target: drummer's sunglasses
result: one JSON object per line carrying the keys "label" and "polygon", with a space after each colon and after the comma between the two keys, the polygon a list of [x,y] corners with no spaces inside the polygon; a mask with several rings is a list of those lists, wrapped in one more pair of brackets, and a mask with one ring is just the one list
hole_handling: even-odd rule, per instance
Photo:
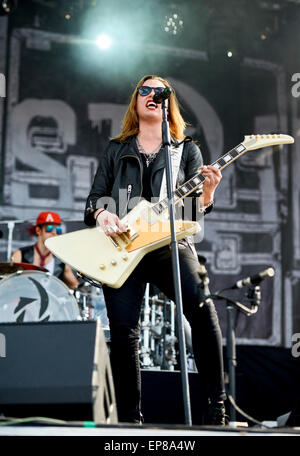
{"label": "drummer's sunglasses", "polygon": [[61,226],[47,225],[46,224],[45,231],[45,232],[49,233],[53,231],[55,228],[58,235],[62,234],[62,228]]}
{"label": "drummer's sunglasses", "polygon": [[156,95],[160,94],[166,88],[162,87],[156,87],[144,86],[140,86],[139,88],[138,86],[138,91],[141,96],[146,96],[150,94],[153,89]]}

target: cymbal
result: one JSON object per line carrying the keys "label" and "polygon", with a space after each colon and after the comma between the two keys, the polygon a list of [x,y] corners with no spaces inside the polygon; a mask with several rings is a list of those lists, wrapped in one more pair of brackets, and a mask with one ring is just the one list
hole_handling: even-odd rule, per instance
{"label": "cymbal", "polygon": [[27,270],[36,270],[46,272],[48,272],[48,270],[42,267],[33,265],[34,264],[22,263],[7,262],[5,263],[0,263],[0,276],[3,275],[8,274],[12,274],[18,271]]}

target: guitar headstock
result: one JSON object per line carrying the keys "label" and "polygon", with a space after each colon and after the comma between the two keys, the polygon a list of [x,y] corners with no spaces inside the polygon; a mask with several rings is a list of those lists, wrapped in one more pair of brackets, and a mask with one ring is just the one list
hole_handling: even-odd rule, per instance
{"label": "guitar headstock", "polygon": [[261,148],[266,147],[283,144],[289,144],[294,143],[294,139],[292,136],[284,134],[265,134],[261,135],[248,135],[244,136],[244,139],[242,143],[246,148],[248,150],[255,150]]}

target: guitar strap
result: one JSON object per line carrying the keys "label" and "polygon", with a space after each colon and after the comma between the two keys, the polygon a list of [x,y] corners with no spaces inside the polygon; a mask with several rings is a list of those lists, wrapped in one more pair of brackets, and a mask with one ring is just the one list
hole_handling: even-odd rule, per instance
{"label": "guitar strap", "polygon": [[[182,143],[176,146],[173,144],[171,145],[169,150],[170,152],[171,161],[172,173],[172,180],[173,188],[175,191],[176,185],[176,183],[180,166],[181,159],[184,145],[184,141]],[[163,175],[160,192],[159,199],[159,201],[163,199],[167,198],[166,172],[165,168]]]}
{"label": "guitar strap", "polygon": [[[184,145],[183,141],[179,146],[175,147],[175,144],[171,145],[170,150],[171,159],[173,188],[175,191],[176,183],[180,166],[181,159]],[[167,198],[166,172],[166,168],[163,175],[160,193],[159,200]],[[197,257],[197,253],[194,245],[193,236],[187,236],[186,239],[194,255]],[[181,200],[180,204],[183,205],[183,203]]]}

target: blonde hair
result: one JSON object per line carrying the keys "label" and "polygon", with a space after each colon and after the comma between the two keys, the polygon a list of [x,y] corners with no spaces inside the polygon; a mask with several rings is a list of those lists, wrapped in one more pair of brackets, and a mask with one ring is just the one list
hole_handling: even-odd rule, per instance
{"label": "blonde hair", "polygon": [[[122,123],[122,132],[112,140],[123,142],[129,137],[133,135],[137,135],[139,131],[139,121],[136,107],[137,103],[138,88],[144,84],[148,79],[156,79],[162,82],[167,87],[171,87],[168,81],[156,75],[146,75],[138,83],[133,93]],[[184,131],[186,127],[186,123],[181,115],[177,98],[173,90],[169,98],[168,111],[168,118],[171,136],[178,140],[183,140],[185,136]]]}

